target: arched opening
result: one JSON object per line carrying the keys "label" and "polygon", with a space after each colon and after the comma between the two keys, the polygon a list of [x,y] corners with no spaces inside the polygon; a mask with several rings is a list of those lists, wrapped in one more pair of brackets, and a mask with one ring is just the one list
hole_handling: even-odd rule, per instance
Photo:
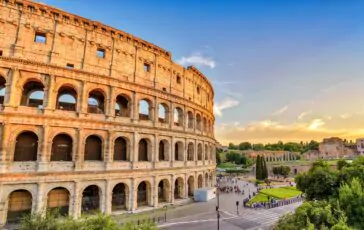
{"label": "arched opening", "polygon": [[62,86],[58,91],[57,100],[57,109],[61,110],[72,111],[76,111],[77,97],[77,92],[71,87],[66,86]]}
{"label": "arched opening", "polygon": [[207,121],[205,117],[203,119],[203,131],[206,132],[207,132]]}
{"label": "arched opening", "polygon": [[126,117],[130,117],[130,105],[129,101],[130,101],[128,97],[124,95],[118,95],[116,99],[115,108],[115,116]]}
{"label": "arched opening", "polygon": [[138,161],[148,161],[148,152],[149,150],[148,141],[144,138],[139,141]]}
{"label": "arched opening", "polygon": [[63,216],[67,216],[69,212],[69,205],[70,195],[68,190],[64,188],[60,187],[52,189],[48,194],[47,203],[47,208],[52,211],[53,210],[58,211],[56,212],[60,214]]}
{"label": "arched opening", "polygon": [[202,161],[203,158],[202,157],[203,152],[202,145],[200,142],[198,145],[198,161]]}
{"label": "arched opening", "polygon": [[105,100],[104,93],[100,90],[93,90],[89,93],[88,102],[88,113],[102,114],[105,110]]}
{"label": "arched opening", "polygon": [[202,175],[199,175],[198,178],[198,188],[202,188],[203,186],[203,179]]}
{"label": "arched opening", "polygon": [[150,184],[144,181],[138,185],[137,194],[137,205],[138,207],[143,206],[149,205],[150,203],[150,190],[151,192]]}
{"label": "arched opening", "polygon": [[88,137],[87,137],[85,146],[84,159],[86,161],[102,161],[102,143],[101,139],[98,136],[92,135]]}
{"label": "arched opening", "polygon": [[17,190],[12,192],[9,196],[8,200],[7,219],[7,223],[10,224],[19,223],[23,216],[29,215],[31,213],[32,205],[32,196],[30,192],[26,190]]}
{"label": "arched opening", "polygon": [[207,172],[205,175],[205,187],[209,187],[209,177]]}
{"label": "arched opening", "polygon": [[122,210],[126,210],[126,204],[127,200],[128,188],[124,183],[119,183],[113,188],[112,195],[112,210],[115,211]]}
{"label": "arched opening", "polygon": [[6,82],[5,78],[0,75],[0,104],[2,105],[4,104],[5,94],[6,86]]}
{"label": "arched opening", "polygon": [[174,198],[177,199],[181,199],[183,198],[183,194],[184,184],[183,179],[180,177],[175,180],[174,193]]}
{"label": "arched opening", "polygon": [[189,110],[187,114],[188,120],[188,127],[189,129],[193,129],[194,126],[193,121],[194,123],[193,119],[194,121],[193,113],[190,111]]}
{"label": "arched opening", "polygon": [[202,126],[201,122],[201,118],[200,114],[197,114],[196,117],[196,128],[198,131],[202,131],[202,127],[200,126]]}
{"label": "arched opening", "polygon": [[209,149],[207,144],[205,144],[205,160],[209,160]]}
{"label": "arched opening", "polygon": [[114,146],[114,161],[126,161],[128,160],[127,153],[127,144],[126,140],[122,137],[118,137],[115,141]]}
{"label": "arched opening", "polygon": [[192,176],[191,175],[188,179],[188,197],[193,197],[194,195],[195,186],[194,183],[194,177]]}
{"label": "arched opening", "polygon": [[23,90],[21,102],[21,105],[31,107],[36,107],[40,108],[43,107],[44,93],[44,86],[41,82],[35,81],[29,81],[24,85]]}
{"label": "arched opening", "polygon": [[180,141],[179,141],[175,143],[175,161],[184,161],[184,150],[183,143]]}
{"label": "arched opening", "polygon": [[16,142],[14,156],[14,161],[36,161],[37,159],[38,145],[38,138],[36,134],[32,132],[27,131],[22,133],[17,137]]}
{"label": "arched opening", "polygon": [[139,120],[152,120],[152,109],[151,102],[145,99],[141,99],[139,103]]}
{"label": "arched opening", "polygon": [[169,151],[167,150],[169,150],[168,141],[166,140],[161,140],[159,143],[159,161],[169,161],[169,154],[168,156]]}
{"label": "arched opening", "polygon": [[190,142],[188,145],[187,153],[188,161],[194,161],[194,147],[193,143]]}
{"label": "arched opening", "polygon": [[296,175],[298,172],[297,168],[294,169],[294,174]]}
{"label": "arched opening", "polygon": [[91,185],[84,189],[82,196],[82,206],[81,213],[88,213],[97,212],[100,208],[100,190],[98,186],[94,185]]}
{"label": "arched opening", "polygon": [[168,123],[168,106],[166,104],[162,103],[160,105],[159,103],[158,110],[158,121],[161,123]]}
{"label": "arched opening", "polygon": [[174,110],[174,125],[177,126],[183,126],[183,110],[181,108],[177,107]]}
{"label": "arched opening", "polygon": [[55,136],[52,142],[51,159],[51,161],[72,161],[72,148],[73,142],[72,144],[72,139],[69,135],[65,134],[60,134],[56,136]]}
{"label": "arched opening", "polygon": [[158,185],[158,199],[159,203],[168,202],[170,201],[169,195],[170,193],[170,185],[168,180],[166,179],[162,180],[161,180]]}

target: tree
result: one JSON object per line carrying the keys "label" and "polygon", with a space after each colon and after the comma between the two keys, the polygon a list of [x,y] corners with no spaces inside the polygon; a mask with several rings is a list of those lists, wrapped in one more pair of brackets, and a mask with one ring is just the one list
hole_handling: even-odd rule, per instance
{"label": "tree", "polygon": [[283,177],[285,178],[289,175],[290,171],[291,170],[289,166],[281,166],[280,172]]}
{"label": "tree", "polygon": [[260,143],[256,144],[253,144],[252,147],[253,150],[256,151],[264,150],[264,145]]}
{"label": "tree", "polygon": [[220,153],[216,152],[216,162],[217,164],[221,164],[222,162],[221,161],[221,157]]}
{"label": "tree", "polygon": [[348,166],[350,164],[345,161],[347,160],[342,159],[338,161],[337,164],[337,169],[340,170],[344,167]]}
{"label": "tree", "polygon": [[247,150],[252,149],[252,146],[250,142],[243,142],[239,144],[239,150]]}
{"label": "tree", "polygon": [[262,172],[263,174],[262,169],[261,159],[260,155],[257,156],[256,165],[256,179],[258,180],[262,180]]}
{"label": "tree", "polygon": [[268,171],[265,159],[266,158],[262,157],[262,180],[264,180],[268,178]]}
{"label": "tree", "polygon": [[228,148],[229,149],[233,150],[237,150],[239,148],[233,143],[229,143]]}
{"label": "tree", "polygon": [[277,167],[273,167],[273,169],[272,170],[274,175],[278,177],[279,175],[279,168]]}

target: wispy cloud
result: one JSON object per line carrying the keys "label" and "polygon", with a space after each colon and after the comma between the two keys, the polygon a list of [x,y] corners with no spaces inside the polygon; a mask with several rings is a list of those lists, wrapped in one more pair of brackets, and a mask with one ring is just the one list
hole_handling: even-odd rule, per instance
{"label": "wispy cloud", "polygon": [[312,121],[311,122],[308,127],[309,130],[317,130],[325,124],[325,122],[321,119],[315,119]]}
{"label": "wispy cloud", "polygon": [[343,114],[339,116],[343,119],[347,119],[351,117],[351,115],[349,114]]}
{"label": "wispy cloud", "polygon": [[222,111],[236,106],[239,105],[240,102],[234,99],[230,98],[226,98],[220,102],[217,102],[214,106],[214,114],[217,116],[222,116]]}
{"label": "wispy cloud", "polygon": [[177,60],[177,64],[178,63],[184,66],[188,65],[203,66],[207,66],[211,68],[215,68],[216,67],[216,63],[213,59],[212,57],[205,57],[201,54],[200,53],[196,53],[186,57],[182,57],[181,59]]}
{"label": "wispy cloud", "polygon": [[297,118],[300,120],[302,120],[304,117],[312,112],[310,109],[309,111],[305,111],[300,114]]}
{"label": "wispy cloud", "polygon": [[279,115],[286,111],[288,109],[288,105],[287,105],[282,108],[274,112],[272,115]]}

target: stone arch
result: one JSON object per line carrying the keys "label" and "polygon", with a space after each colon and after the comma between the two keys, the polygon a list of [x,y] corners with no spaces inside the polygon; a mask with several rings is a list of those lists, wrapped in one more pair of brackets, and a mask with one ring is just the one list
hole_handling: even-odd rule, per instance
{"label": "stone arch", "polygon": [[116,97],[115,108],[115,116],[126,117],[130,117],[130,115],[131,107],[130,109],[131,100],[129,96],[125,94],[120,94]]}
{"label": "stone arch", "polygon": [[158,202],[161,203],[165,202],[169,202],[171,201],[170,192],[171,188],[170,183],[168,179],[162,179],[158,184]]}
{"label": "stone arch", "polygon": [[105,113],[105,106],[106,96],[105,92],[101,89],[92,89],[88,94],[88,107],[87,112],[90,113],[101,114]]}
{"label": "stone arch", "polygon": [[32,201],[32,194],[28,190],[22,189],[18,189],[20,190],[15,190],[10,193],[8,197],[7,208],[7,221],[6,219],[7,224],[19,223],[19,222],[24,215],[28,215],[31,213],[33,204]]}
{"label": "stone arch", "polygon": [[69,208],[70,194],[69,190],[63,187],[57,187],[48,192],[47,199],[47,209],[53,210],[57,210],[60,215],[67,216],[69,213]]}
{"label": "stone arch", "polygon": [[206,132],[208,131],[207,122],[207,121],[206,117],[203,117],[203,131]]}
{"label": "stone arch", "polygon": [[137,207],[152,205],[151,192],[151,185],[149,181],[142,181],[138,184],[137,191]]}
{"label": "stone arch", "polygon": [[158,122],[163,123],[168,123],[169,121],[169,108],[167,104],[163,102],[158,105]]}
{"label": "stone arch", "polygon": [[196,115],[196,128],[198,131],[202,131],[202,123],[201,116],[198,112]]}
{"label": "stone arch", "polygon": [[174,108],[173,121],[175,126],[183,126],[183,111],[180,107],[176,107]]}
{"label": "stone arch", "polygon": [[56,108],[60,110],[72,111],[76,111],[77,105],[77,100],[78,96],[77,92],[73,86],[71,85],[62,85],[58,90],[57,99],[57,103]]}
{"label": "stone arch", "polygon": [[209,160],[209,149],[207,144],[205,144],[205,160]]}
{"label": "stone arch", "polygon": [[198,176],[198,188],[203,188],[203,177],[200,173]]}
{"label": "stone arch", "polygon": [[81,213],[91,213],[96,212],[99,210],[100,210],[101,189],[96,185],[89,185],[83,190],[82,194],[82,198]]}
{"label": "stone arch", "polygon": [[28,131],[24,131],[17,136],[16,141],[14,153],[14,161],[35,161],[37,160],[38,148],[38,137],[34,132]]}
{"label": "stone arch", "polygon": [[195,182],[194,175],[193,177],[192,175],[188,177],[187,186],[188,184],[188,197],[193,197],[194,195],[195,186]]}
{"label": "stone arch", "polygon": [[72,161],[73,139],[67,134],[62,133],[55,136],[52,141],[51,157],[50,161]]}
{"label": "stone arch", "polygon": [[159,148],[158,159],[160,161],[169,161],[169,142],[165,139],[161,140],[160,140],[159,144]]}
{"label": "stone arch", "polygon": [[184,161],[184,149],[183,142],[181,141],[177,141],[175,144],[175,148],[174,157],[175,161]]}
{"label": "stone arch", "polygon": [[6,80],[1,74],[0,77],[0,105],[3,105],[4,104],[6,87]]}
{"label": "stone arch", "polygon": [[29,80],[24,84],[22,93],[21,102],[20,104],[23,106],[34,107],[43,107],[44,95],[44,85],[41,81],[35,80]]}
{"label": "stone arch", "polygon": [[141,138],[138,144],[138,161],[144,162],[147,161],[152,161],[152,146],[151,142],[149,138]]}
{"label": "stone arch", "polygon": [[116,138],[114,142],[114,155],[113,157],[114,161],[127,161],[129,160],[128,149],[128,143],[125,137],[119,136],[121,137]]}
{"label": "stone arch", "polygon": [[198,150],[197,148],[198,152],[197,154],[198,160],[198,161],[202,161],[203,159],[203,155],[202,157],[203,153],[203,150],[202,145],[200,142],[198,145]]}
{"label": "stone arch", "polygon": [[129,188],[127,184],[123,183],[119,183],[115,185],[112,192],[112,211],[127,210],[128,206],[129,194]]}
{"label": "stone arch", "polygon": [[209,177],[208,173],[205,173],[205,187],[209,187]]}
{"label": "stone arch", "polygon": [[187,154],[187,159],[188,161],[192,161],[196,160],[194,158],[194,144],[191,142],[188,143]]}
{"label": "stone arch", "polygon": [[187,114],[187,119],[188,125],[186,126],[190,129],[193,129],[194,127],[194,117],[192,112],[190,111],[188,111]]}
{"label": "stone arch", "polygon": [[153,105],[151,100],[147,99],[141,99],[139,102],[139,120],[152,120],[153,118]]}
{"label": "stone arch", "polygon": [[175,180],[174,185],[174,198],[177,199],[182,199],[184,196],[184,181],[182,177],[179,177]]}
{"label": "stone arch", "polygon": [[99,136],[95,135],[91,135],[87,137],[85,142],[84,159],[86,161],[101,161],[103,160],[102,151],[102,140]]}

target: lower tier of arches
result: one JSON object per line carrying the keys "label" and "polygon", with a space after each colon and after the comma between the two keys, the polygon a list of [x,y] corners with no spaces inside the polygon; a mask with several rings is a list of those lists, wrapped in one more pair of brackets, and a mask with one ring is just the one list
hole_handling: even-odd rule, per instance
{"label": "lower tier of arches", "polygon": [[40,183],[12,184],[4,183],[1,189],[0,202],[0,225],[17,223],[26,214],[48,210],[57,210],[60,214],[65,216],[69,215],[76,218],[83,214],[88,214],[100,211],[107,214],[114,214],[144,210],[150,207],[158,207],[170,204],[175,204],[183,202],[193,197],[195,188],[215,187],[215,175],[213,171],[202,171],[179,174],[171,174],[137,178],[121,179],[113,179],[78,181],[64,181]]}

